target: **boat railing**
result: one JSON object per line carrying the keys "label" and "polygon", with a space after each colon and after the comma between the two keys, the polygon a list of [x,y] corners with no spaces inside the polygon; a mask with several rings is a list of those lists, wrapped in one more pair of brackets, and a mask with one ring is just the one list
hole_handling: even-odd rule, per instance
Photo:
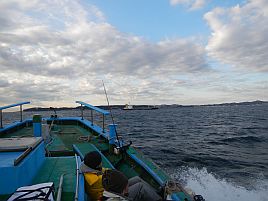
{"label": "boat railing", "polygon": [[5,106],[0,107],[0,119],[1,125],[0,123],[0,128],[3,128],[3,110],[14,107],[19,106],[20,106],[20,122],[24,121],[23,120],[23,117],[22,112],[23,114],[22,105],[29,104],[31,103],[29,102],[21,102],[19,103],[13,104]]}
{"label": "boat railing", "polygon": [[85,107],[91,110],[91,124],[93,127],[93,120],[94,122],[93,115],[93,111],[94,111],[98,112],[102,114],[102,132],[105,132],[105,115],[109,115],[110,113],[107,111],[102,109],[86,103],[81,101],[76,101],[76,103],[81,104],[81,118],[83,121],[84,117],[84,112],[83,114],[84,107]]}

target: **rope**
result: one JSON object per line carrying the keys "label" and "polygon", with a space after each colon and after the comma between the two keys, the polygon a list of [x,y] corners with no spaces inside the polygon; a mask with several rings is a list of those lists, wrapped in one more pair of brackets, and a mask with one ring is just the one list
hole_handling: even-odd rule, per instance
{"label": "rope", "polygon": [[90,136],[80,136],[76,139],[79,141],[84,142],[90,142],[92,137]]}

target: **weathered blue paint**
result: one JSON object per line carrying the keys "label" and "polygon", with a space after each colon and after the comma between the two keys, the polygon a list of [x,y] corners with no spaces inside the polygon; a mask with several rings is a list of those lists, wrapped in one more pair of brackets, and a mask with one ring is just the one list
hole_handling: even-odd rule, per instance
{"label": "weathered blue paint", "polygon": [[20,151],[16,152],[0,152],[0,168],[7,167],[12,167],[14,163],[14,160],[20,156],[23,152],[24,151]]}
{"label": "weathered blue paint", "polygon": [[109,144],[115,144],[116,136],[116,130],[117,124],[110,124],[109,127]]}
{"label": "weathered blue paint", "polygon": [[0,110],[4,110],[5,109],[14,107],[26,104],[30,104],[30,102],[19,102],[21,103],[13,104],[9,105],[0,107]]}
{"label": "weathered blue paint", "polygon": [[109,115],[110,113],[107,111],[99,108],[91,105],[83,102],[81,101],[76,101],[76,103],[78,103],[88,108],[96,111],[105,115]]}
{"label": "weathered blue paint", "polygon": [[[45,159],[44,143],[42,142],[25,158],[16,166],[14,166],[14,159],[18,157],[17,156],[21,154],[23,152],[1,152],[0,155],[0,161],[4,160],[0,164],[0,194],[10,194],[12,193],[19,187],[27,185],[30,185],[34,177],[35,177],[43,163],[44,163]],[[8,160],[7,157],[11,157]]]}

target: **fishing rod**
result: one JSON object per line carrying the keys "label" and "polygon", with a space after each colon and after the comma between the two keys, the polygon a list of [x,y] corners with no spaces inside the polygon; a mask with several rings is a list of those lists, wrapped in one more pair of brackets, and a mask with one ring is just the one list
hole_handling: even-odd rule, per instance
{"label": "fishing rod", "polygon": [[110,105],[107,93],[104,83],[103,79],[102,81],[104,90],[106,96],[107,104],[108,102],[108,106],[110,113],[110,117],[111,115],[112,122],[114,126],[116,137],[116,138],[118,142],[119,148],[122,149],[121,143],[120,143],[116,127],[114,121],[112,110]]}

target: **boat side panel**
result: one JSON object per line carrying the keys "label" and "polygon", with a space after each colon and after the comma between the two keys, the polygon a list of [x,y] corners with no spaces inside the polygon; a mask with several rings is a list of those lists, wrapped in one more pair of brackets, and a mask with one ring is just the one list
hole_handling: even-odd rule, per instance
{"label": "boat side panel", "polygon": [[22,128],[26,127],[26,125],[29,126],[32,124],[32,120],[30,119],[26,119],[28,120],[25,120],[21,122],[14,122],[2,128],[0,128],[0,137],[2,137],[6,134],[12,133],[17,131],[21,129]]}
{"label": "boat side panel", "polygon": [[14,166],[14,160],[18,157],[24,152],[22,151],[18,151],[20,152],[0,152],[0,168],[3,172],[3,170],[2,168],[4,167],[8,167],[10,168]]}
{"label": "boat side panel", "polygon": [[0,194],[8,194],[12,193],[19,187],[27,185],[30,185],[32,180],[36,175],[38,171],[42,165],[45,159],[44,147],[44,143],[43,142],[37,146],[31,153],[18,164],[18,166],[11,165],[7,167],[1,167],[0,170]]}

